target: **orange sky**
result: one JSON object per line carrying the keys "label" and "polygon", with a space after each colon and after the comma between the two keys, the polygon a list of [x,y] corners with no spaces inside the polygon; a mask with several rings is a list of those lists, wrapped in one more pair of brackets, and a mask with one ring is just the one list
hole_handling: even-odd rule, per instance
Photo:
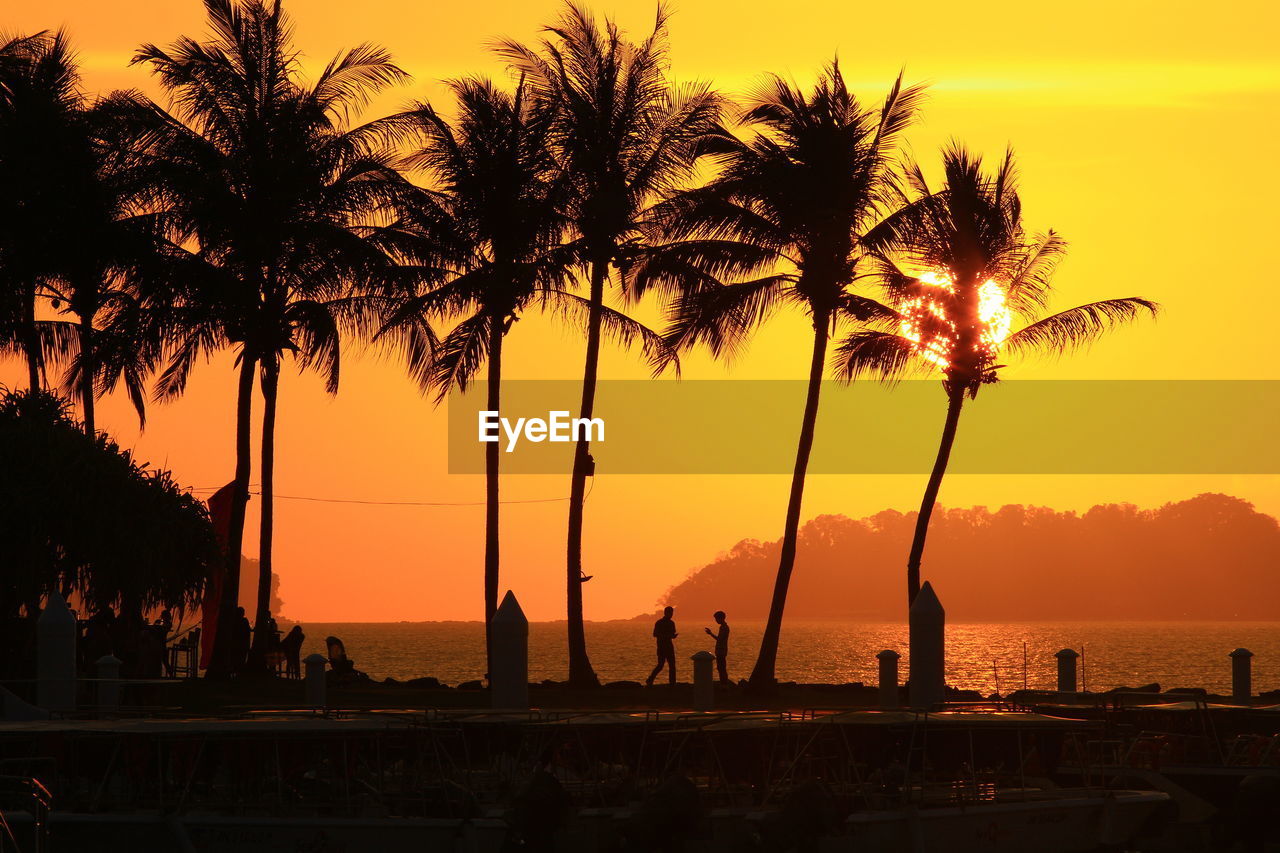
{"label": "orange sky", "polygon": [[[677,3],[671,26],[676,76],[710,79],[728,92],[741,91],[766,70],[807,78],[836,52],[859,93],[875,99],[903,65],[910,80],[934,83],[923,122],[909,134],[912,149],[928,166],[950,136],[994,157],[1011,141],[1019,156],[1027,221],[1063,232],[1072,248],[1056,279],[1064,303],[1138,294],[1161,301],[1166,313],[1059,364],[1014,365],[1007,378],[1280,379],[1269,322],[1280,310],[1280,290],[1272,286],[1273,200],[1280,188],[1280,158],[1273,120],[1280,110],[1280,62],[1273,43],[1280,13],[1266,3],[1077,2],[1069,10],[1009,2],[958,4],[928,0],[907,7],[795,0],[780,17],[777,4],[740,0]],[[474,619],[481,614],[482,507],[381,507],[280,500],[277,511],[277,563],[288,617],[325,621]],[[445,415],[420,397],[395,363],[370,356],[346,360],[340,396],[328,398],[318,377],[286,372],[281,391],[277,472],[278,494],[380,500],[483,501],[482,477],[446,475]],[[780,536],[788,478],[613,476],[601,473],[587,507],[587,618],[623,617],[650,609],[662,591],[742,538]],[[416,81],[372,107],[386,112],[411,98],[437,97],[439,80],[468,72],[502,73],[485,47],[494,36],[528,38],[559,9],[551,0],[440,5],[412,0],[293,0],[289,6],[307,62],[318,65],[339,49],[367,39],[387,46]],[[145,70],[125,66],[135,45],[203,31],[197,0],[101,3],[96,0],[15,0],[0,10],[0,32],[68,26],[92,91],[135,86],[156,94]],[[152,408],[143,434],[124,400],[104,401],[98,423],[146,459],[195,487],[218,486],[231,478],[234,378],[228,359],[197,370],[183,400]],[[1115,500],[1151,505],[1209,490],[1234,493],[1280,515],[1280,485],[1275,477],[954,477],[945,482],[940,500],[947,505],[1034,503],[1072,510]],[[564,503],[505,506],[503,586],[514,588],[532,619],[563,617]],[[778,318],[735,365],[725,367],[697,354],[685,360],[685,378],[804,378],[810,337],[803,318]],[[814,476],[807,486],[804,516],[916,508],[923,477]],[[582,343],[548,321],[530,316],[509,337],[508,377],[575,378],[581,371]],[[504,499],[548,498],[568,494],[568,474],[505,479]],[[650,0],[594,4],[636,29],[651,21]],[[639,378],[648,372],[635,356],[608,351],[601,366],[605,378]],[[0,384],[22,385],[22,368],[0,363]],[[256,517],[252,503],[245,551],[256,554]]]}

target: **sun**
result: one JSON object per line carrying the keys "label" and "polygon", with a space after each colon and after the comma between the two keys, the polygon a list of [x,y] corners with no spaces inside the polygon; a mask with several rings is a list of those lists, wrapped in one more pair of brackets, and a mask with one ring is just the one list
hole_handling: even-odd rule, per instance
{"label": "sun", "polygon": [[944,271],[926,271],[915,278],[914,295],[901,306],[900,335],[910,342],[916,355],[944,372],[951,366],[960,337],[957,320],[967,314],[966,303],[976,298],[977,335],[974,347],[979,361],[990,363],[1007,339],[1012,328],[1012,315],[1007,303],[1005,288],[989,278],[969,294],[958,288],[952,275]]}

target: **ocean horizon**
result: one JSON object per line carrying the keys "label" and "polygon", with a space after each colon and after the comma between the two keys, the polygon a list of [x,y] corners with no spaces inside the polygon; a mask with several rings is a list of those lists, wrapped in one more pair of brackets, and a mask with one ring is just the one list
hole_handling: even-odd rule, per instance
{"label": "ocean horizon", "polygon": [[[1230,651],[1242,647],[1252,651],[1254,693],[1280,689],[1280,621],[1175,620],[1089,621],[1026,621],[1018,622],[952,622],[947,625],[946,677],[950,685],[987,694],[1022,688],[1054,689],[1056,682],[1056,651],[1068,647],[1081,652],[1080,687],[1094,691],[1158,683],[1162,689],[1200,687],[1219,694],[1230,692]],[[325,653],[325,636],[340,636],[357,668],[376,680],[433,677],[452,685],[484,677],[483,623],[477,621],[297,622],[281,619],[281,625],[301,624],[306,635],[302,654]],[[784,623],[778,662],[778,679],[806,683],[876,683],[876,654],[884,648],[899,651],[901,679],[910,674],[906,623],[863,620],[795,619]],[[656,662],[649,617],[586,622],[588,650],[600,681],[644,681]],[[563,621],[530,622],[529,675],[531,682],[567,679],[567,648]],[[731,620],[729,671],[734,680],[748,677],[764,626],[763,620]],[[691,681],[691,654],[714,647],[704,630],[712,621],[683,618],[677,612],[677,659],[679,680]]]}

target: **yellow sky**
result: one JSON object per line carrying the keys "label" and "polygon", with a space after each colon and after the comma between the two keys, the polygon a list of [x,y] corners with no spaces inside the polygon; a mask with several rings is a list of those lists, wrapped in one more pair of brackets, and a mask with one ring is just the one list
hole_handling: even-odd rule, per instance
{"label": "yellow sky", "polygon": [[[817,2],[770,3],[739,0],[687,0],[675,5],[671,27],[676,77],[708,79],[730,92],[745,90],[765,70],[807,78],[836,53],[861,95],[878,98],[898,69],[934,87],[922,123],[909,134],[912,151],[929,167],[942,143],[952,136],[995,158],[1010,142],[1018,153],[1028,222],[1062,231],[1072,248],[1056,279],[1064,304],[1136,294],[1162,301],[1166,313],[1059,364],[1014,365],[1009,378],[1280,378],[1270,325],[1280,303],[1270,270],[1280,165],[1274,117],[1280,114],[1280,61],[1273,41],[1280,15],[1267,3],[1078,2],[1068,7],[1009,2],[884,4]],[[470,619],[481,614],[482,507],[377,507],[279,501],[276,556],[288,616],[314,620]],[[285,374],[279,420],[278,493],[292,495],[390,500],[481,501],[482,479],[445,474],[444,411],[433,411],[392,363],[371,357],[347,360],[340,396],[329,399],[317,377]],[[588,618],[613,618],[651,609],[660,592],[743,537],[778,538],[788,489],[786,477],[610,477],[601,472],[587,509]],[[438,80],[467,73],[502,74],[486,47],[495,36],[528,38],[559,9],[555,1],[428,4],[417,0],[292,0],[297,40],[311,66],[362,40],[387,46],[416,82],[373,106],[385,112],[412,98],[439,97]],[[144,70],[125,66],[136,44],[201,33],[201,5],[195,0],[101,3],[94,0],[13,0],[0,10],[0,31],[22,32],[67,25],[78,48],[89,89],[154,88]],[[98,423],[191,486],[218,486],[232,476],[233,370],[223,360],[198,371],[184,400],[153,408],[142,435],[123,401],[105,402]],[[943,484],[945,505],[1032,503],[1072,510],[1111,500],[1151,505],[1212,489],[1234,493],[1280,515],[1280,485],[1273,477],[956,477]],[[533,619],[562,618],[564,504],[515,504],[505,507],[503,587],[513,587]],[[728,368],[697,355],[685,360],[685,378],[803,378],[807,367],[808,328],[800,317],[782,317],[761,333],[749,354]],[[885,508],[915,509],[922,477],[811,477],[803,514],[865,514]],[[582,346],[570,333],[533,316],[512,331],[508,377],[573,379],[581,370]],[[567,493],[568,474],[505,480],[505,499],[554,498]],[[652,3],[628,0],[594,5],[636,30],[652,20]],[[611,351],[602,362],[604,377],[639,378],[647,372],[635,357]],[[22,369],[0,364],[0,383],[22,384]],[[246,551],[256,553],[256,516],[251,515]]]}

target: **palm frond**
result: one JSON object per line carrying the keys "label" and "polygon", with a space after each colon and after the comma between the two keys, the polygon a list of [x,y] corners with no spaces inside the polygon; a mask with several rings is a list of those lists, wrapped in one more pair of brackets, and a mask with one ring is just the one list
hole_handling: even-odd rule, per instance
{"label": "palm frond", "polygon": [[[629,348],[638,343],[655,376],[671,367],[678,376],[680,367],[678,353],[662,335],[623,313],[607,306],[596,306],[601,318],[601,329],[605,336],[624,348]],[[563,291],[544,291],[538,296],[544,306],[558,314],[563,320],[575,324],[585,331],[592,311],[591,300]]]}
{"label": "palm frond", "polygon": [[852,381],[863,376],[870,376],[885,381],[892,382],[914,373],[927,372],[927,366],[916,354],[912,342],[901,336],[890,332],[870,330],[859,330],[846,337],[833,351],[832,366],[838,377],[846,381]]}
{"label": "palm frond", "polygon": [[672,303],[669,326],[662,336],[673,349],[680,350],[704,344],[714,356],[732,359],[740,353],[753,330],[768,319],[779,304],[784,287],[794,283],[794,277],[788,274],[776,274],[751,280],[709,287],[683,294]]}
{"label": "palm frond", "polygon": [[1077,350],[1090,344],[1115,327],[1135,321],[1145,313],[1153,317],[1159,313],[1159,304],[1143,298],[1131,297],[1093,302],[1056,313],[1032,323],[1009,336],[1004,345],[1004,351],[1011,355],[1059,355]]}

